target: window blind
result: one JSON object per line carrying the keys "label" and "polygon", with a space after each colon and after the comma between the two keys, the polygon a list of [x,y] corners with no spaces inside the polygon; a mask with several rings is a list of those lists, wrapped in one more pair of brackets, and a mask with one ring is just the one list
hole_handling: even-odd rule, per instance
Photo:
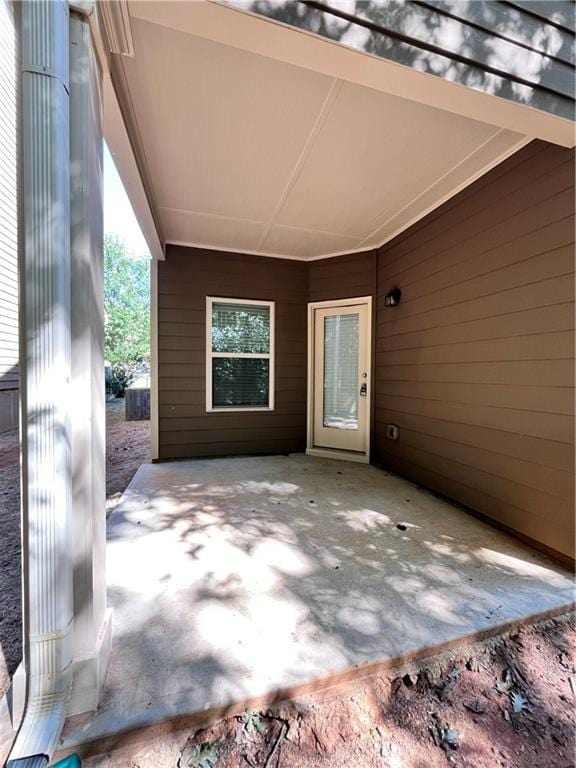
{"label": "window blind", "polygon": [[348,314],[326,317],[324,321],[324,403],[323,426],[344,429],[358,429],[358,360],[359,314]]}
{"label": "window blind", "polygon": [[268,354],[270,350],[270,310],[267,306],[223,303],[214,303],[212,314],[212,352],[244,353],[261,353]]}
{"label": "window blind", "polygon": [[250,406],[252,407],[268,406],[269,396],[269,359],[237,358],[213,358],[212,379],[212,401],[214,407]]}

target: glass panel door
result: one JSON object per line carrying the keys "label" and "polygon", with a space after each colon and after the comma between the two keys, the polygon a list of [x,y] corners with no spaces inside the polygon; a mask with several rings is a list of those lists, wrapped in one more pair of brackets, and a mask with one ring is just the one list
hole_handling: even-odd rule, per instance
{"label": "glass panel door", "polygon": [[323,423],[324,427],[343,429],[358,429],[358,346],[359,314],[342,315],[324,317],[324,382]]}
{"label": "glass panel door", "polygon": [[337,449],[352,452],[367,453],[367,429],[369,408],[368,377],[368,364],[370,329],[369,324],[369,308],[367,303],[359,301],[355,304],[316,308],[312,315],[314,324],[313,333],[313,422],[312,447]]}

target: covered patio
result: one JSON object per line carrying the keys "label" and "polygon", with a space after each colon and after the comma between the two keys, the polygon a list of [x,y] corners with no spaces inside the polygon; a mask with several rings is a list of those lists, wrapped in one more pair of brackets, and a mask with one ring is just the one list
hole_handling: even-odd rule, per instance
{"label": "covered patio", "polygon": [[202,460],[141,466],[109,522],[108,563],[109,601],[114,611],[114,634],[109,668],[98,712],[69,718],[64,733],[64,748],[96,749],[91,743],[133,729],[182,718],[200,722],[247,703],[317,691],[415,657],[423,657],[468,640],[479,639],[511,625],[566,611],[572,602],[572,582],[568,573],[531,549],[465,513],[460,508],[392,474],[370,466],[299,455]]}
{"label": "covered patio", "polygon": [[[11,28],[15,51],[19,45],[18,227],[19,231],[24,660],[13,681],[10,768],[31,760],[43,768],[61,748],[85,751],[98,740],[180,718],[202,720],[246,703],[308,692],[569,608],[573,595],[569,571],[423,488],[434,489],[571,565],[574,561],[574,258],[574,28],[562,3],[552,17],[523,3],[485,4],[460,16],[440,4],[408,3],[400,19],[391,3],[358,4],[357,17],[330,3],[286,2],[273,13],[267,2],[36,1],[21,3]],[[140,468],[109,525],[106,545],[102,223],[102,139],[106,140],[150,249],[150,382],[152,462]]]}

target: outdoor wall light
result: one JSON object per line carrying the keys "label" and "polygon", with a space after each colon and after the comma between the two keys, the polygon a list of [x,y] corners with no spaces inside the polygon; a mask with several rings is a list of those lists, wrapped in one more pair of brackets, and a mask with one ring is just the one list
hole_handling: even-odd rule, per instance
{"label": "outdoor wall light", "polygon": [[399,303],[401,298],[402,292],[399,288],[394,288],[386,294],[384,298],[385,307],[390,307],[397,306]]}

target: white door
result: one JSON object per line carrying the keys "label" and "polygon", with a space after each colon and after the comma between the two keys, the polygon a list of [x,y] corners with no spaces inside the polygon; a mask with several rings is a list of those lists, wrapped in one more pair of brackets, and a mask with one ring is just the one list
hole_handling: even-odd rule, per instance
{"label": "white door", "polygon": [[311,425],[313,431],[311,448],[331,449],[368,454],[368,436],[370,388],[369,366],[370,346],[370,306],[366,298],[354,303],[341,304],[330,306],[312,307],[311,311],[313,351],[312,356],[313,385],[312,390],[313,401]]}

